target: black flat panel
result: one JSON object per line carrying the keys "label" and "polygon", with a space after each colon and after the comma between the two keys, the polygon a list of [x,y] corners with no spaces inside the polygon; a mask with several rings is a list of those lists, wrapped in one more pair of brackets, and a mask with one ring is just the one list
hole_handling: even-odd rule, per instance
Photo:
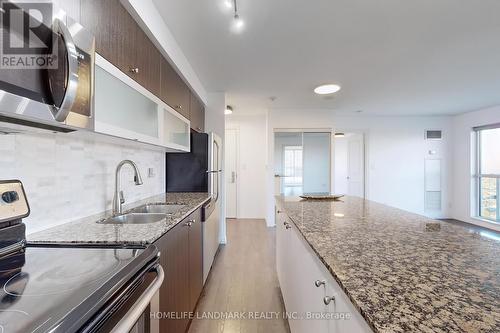
{"label": "black flat panel", "polygon": [[[62,332],[67,333],[80,332],[80,328],[94,315],[98,313],[104,305],[108,301],[135,276],[138,271],[157,256],[158,250],[154,245],[144,249],[107,248],[39,247],[28,246],[23,250],[0,258],[0,321],[6,332]],[[19,234],[24,232],[22,224],[14,227]]]}
{"label": "black flat panel", "polygon": [[166,192],[208,192],[208,143],[209,139],[208,134],[202,133],[191,133],[191,153],[166,153]]}

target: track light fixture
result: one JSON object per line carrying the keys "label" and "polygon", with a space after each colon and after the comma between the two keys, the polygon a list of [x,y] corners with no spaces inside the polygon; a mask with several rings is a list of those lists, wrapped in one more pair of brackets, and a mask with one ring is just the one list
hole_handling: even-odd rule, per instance
{"label": "track light fixture", "polygon": [[244,25],[244,22],[238,13],[237,1],[235,0],[233,0],[234,15],[234,19],[232,29],[235,32],[239,32],[243,29]]}

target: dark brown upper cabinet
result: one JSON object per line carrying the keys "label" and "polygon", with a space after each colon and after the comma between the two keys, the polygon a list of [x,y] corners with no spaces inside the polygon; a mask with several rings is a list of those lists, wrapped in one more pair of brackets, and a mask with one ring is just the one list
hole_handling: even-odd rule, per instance
{"label": "dark brown upper cabinet", "polygon": [[160,97],[161,91],[161,59],[163,59],[162,55],[143,31],[139,29],[137,33],[137,58],[136,63],[139,70],[136,74],[135,80],[151,92],[158,97]]}
{"label": "dark brown upper cabinet", "polygon": [[159,95],[160,89],[160,63],[161,57],[160,53],[128,12],[122,5],[119,0],[81,0],[81,24],[89,30],[95,35],[96,45],[96,52],[121,70],[154,94]]}
{"label": "dark brown upper cabinet", "polygon": [[191,121],[191,128],[199,132],[204,132],[204,106],[195,95],[191,92],[189,87],[156,47],[121,3],[117,0],[58,0],[64,3],[69,14],[76,15],[82,25],[95,35],[96,43],[96,52],[152,93],[161,99],[179,113]]}
{"label": "dark brown upper cabinet", "polygon": [[132,76],[133,69],[137,67],[136,63],[137,29],[136,23],[127,11],[121,4],[119,0],[81,0],[81,23],[95,35],[96,47],[96,52],[102,56],[125,73]]}
{"label": "dark brown upper cabinet", "polygon": [[191,93],[190,104],[190,121],[192,129],[198,132],[204,132],[205,128],[205,110],[203,102],[193,93]]}
{"label": "dark brown upper cabinet", "polygon": [[188,119],[190,119],[190,91],[188,87],[182,79],[164,57],[161,62],[161,99],[178,112]]}

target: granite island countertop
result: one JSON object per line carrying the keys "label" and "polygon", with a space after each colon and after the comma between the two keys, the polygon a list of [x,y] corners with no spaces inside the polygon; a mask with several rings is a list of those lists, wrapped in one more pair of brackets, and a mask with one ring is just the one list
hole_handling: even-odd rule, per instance
{"label": "granite island countertop", "polygon": [[157,203],[179,204],[185,206],[177,212],[156,223],[142,224],[101,224],[96,222],[112,215],[111,211],[94,215],[61,225],[42,231],[27,235],[27,241],[33,243],[52,243],[118,245],[137,245],[142,246],[153,243],[155,241],[189,215],[204,204],[209,201],[211,197],[209,193],[168,193],[155,196],[126,205],[124,205],[124,212],[129,210],[146,204]]}
{"label": "granite island countertop", "polygon": [[305,201],[298,198],[277,196],[276,200],[278,205],[294,223],[299,231],[345,292],[352,302],[375,332],[500,332],[500,236],[496,232],[476,231],[454,223],[438,221],[356,197],[345,197],[338,201]]}

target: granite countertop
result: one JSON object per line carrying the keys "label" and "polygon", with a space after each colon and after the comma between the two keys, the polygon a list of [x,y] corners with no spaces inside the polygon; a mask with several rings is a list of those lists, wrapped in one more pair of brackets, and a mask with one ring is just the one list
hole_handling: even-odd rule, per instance
{"label": "granite countertop", "polygon": [[150,203],[157,203],[180,204],[185,206],[176,213],[168,216],[159,222],[146,224],[101,224],[96,222],[112,215],[111,211],[91,216],[35,233],[28,235],[27,240],[32,243],[61,243],[104,244],[112,245],[116,244],[139,245],[143,246],[152,243],[205,203],[210,200],[210,193],[170,193],[155,196],[123,206],[125,211]]}
{"label": "granite countertop", "polygon": [[425,217],[355,197],[346,197],[338,201],[304,201],[297,198],[277,196],[277,204],[292,221],[371,327],[376,332],[500,332],[500,236],[496,232],[478,231],[453,223],[431,220]]}

